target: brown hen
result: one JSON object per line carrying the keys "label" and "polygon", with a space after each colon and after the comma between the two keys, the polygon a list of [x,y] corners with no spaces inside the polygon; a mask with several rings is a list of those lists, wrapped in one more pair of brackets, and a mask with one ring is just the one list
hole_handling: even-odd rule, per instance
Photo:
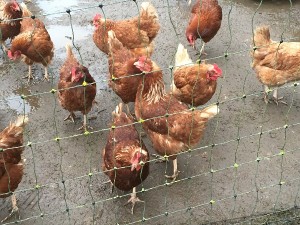
{"label": "brown hen", "polygon": [[195,146],[200,140],[204,132],[204,130],[209,119],[213,118],[218,113],[218,109],[217,105],[213,105],[202,110],[191,110],[184,104],[180,102],[170,94],[166,94],[163,79],[162,72],[158,66],[149,59],[145,60],[141,58],[135,64],[138,68],[145,72],[144,79],[139,85],[136,98],[135,109],[135,114],[138,120],[142,121],[143,127],[148,135],[153,144],[153,146],[159,155],[164,156],[169,156],[170,159],[173,159],[174,172],[172,176],[167,176],[167,178],[172,178],[174,181],[178,175],[177,164],[177,154]]}
{"label": "brown hen", "polygon": [[88,69],[80,64],[75,57],[69,44],[66,45],[67,57],[65,61],[60,70],[60,76],[58,86],[59,91],[58,96],[59,101],[62,107],[70,112],[69,116],[63,120],[70,120],[74,122],[75,116],[74,111],[80,111],[84,117],[83,126],[78,129],[87,130],[87,115],[90,111],[93,105],[94,100],[96,95],[96,84],[94,78],[90,74]]}
{"label": "brown hen", "polygon": [[204,51],[204,47],[205,43],[209,42],[217,33],[220,28],[222,19],[222,9],[217,0],[198,0],[193,6],[191,11],[191,15],[189,23],[186,29],[186,37],[189,43],[195,48],[195,42],[198,38],[202,38],[203,43],[202,47],[200,51],[200,55]]}
{"label": "brown hen", "polygon": [[[1,0],[0,3],[0,26],[1,36],[0,34],[1,39],[1,43],[5,51],[6,47],[4,43],[8,38],[12,39],[17,35],[20,33],[22,13],[22,9],[21,9],[19,4],[14,0],[7,2],[3,0]],[[20,18],[20,20],[15,20],[13,19],[17,19]],[[14,20],[12,21],[9,20]]]}
{"label": "brown hen", "polygon": [[103,52],[107,54],[109,53],[108,40],[108,31],[113,30],[117,38],[124,46],[133,51],[137,55],[146,55],[150,56],[152,54],[154,46],[153,44],[153,40],[156,36],[160,28],[158,20],[158,16],[156,10],[152,4],[148,2],[142,2],[141,7],[140,16],[125,20],[115,21],[108,19],[101,18],[101,17],[98,13],[94,18],[93,23],[95,27],[95,31],[93,37],[94,42],[99,49]]}
{"label": "brown hen", "polygon": [[173,77],[174,75],[174,81],[171,87],[172,89],[172,94],[180,101],[193,106],[197,106],[202,105],[206,103],[211,99],[215,92],[217,84],[217,80],[222,74],[221,70],[216,64],[212,64],[214,65],[203,63],[199,64],[199,63],[194,64],[190,58],[187,51],[182,44],[179,44],[177,52],[175,56],[175,67]]}
{"label": "brown hen", "polygon": [[120,42],[115,35],[114,31],[108,31],[109,57],[109,70],[110,74],[109,85],[122,100],[126,104],[130,102],[134,102],[136,97],[137,88],[139,83],[142,78],[139,74],[143,72],[133,64],[139,59],[135,55]]}
{"label": "brown hen", "polygon": [[23,144],[23,130],[24,126],[28,121],[27,117],[20,116],[14,123],[12,123],[7,127],[0,133],[0,148],[4,150],[4,151],[0,153],[0,198],[4,198],[12,195],[12,212],[4,219],[0,222],[4,222],[6,220],[16,212],[18,211],[17,203],[15,194],[13,193],[17,188],[22,179],[24,166],[23,161],[21,156],[24,149]]}
{"label": "brown hen", "polygon": [[[121,190],[126,191],[134,189],[128,202],[132,202],[132,213],[136,202],[140,201],[136,194],[136,187],[146,179],[149,173],[149,154],[147,149],[143,142],[140,138],[138,133],[133,124],[134,120],[122,111],[122,103],[120,103],[112,114],[112,124],[115,128],[111,128],[108,138],[107,143],[103,151],[103,162],[102,167],[105,174],[109,176],[110,180],[114,186]],[[115,171],[114,168],[118,168]]]}
{"label": "brown hen", "polygon": [[[29,18],[24,18],[21,24],[21,33],[14,38],[10,49],[8,52],[8,57],[13,60],[15,60],[23,56],[25,62],[29,67],[28,77],[28,81],[33,78],[32,75],[32,65],[35,61],[35,63],[41,63],[45,68],[45,72],[44,79],[49,80],[48,72],[47,68],[51,61],[54,55],[54,46],[52,41],[42,21],[36,18],[35,19]],[[32,14],[24,3],[22,3],[23,15],[26,16],[31,16]]]}
{"label": "brown hen", "polygon": [[265,87],[265,94],[264,99],[267,104],[269,101],[268,97],[269,87],[274,87],[273,97],[275,102],[278,105],[279,102],[286,104],[286,103],[280,100],[283,98],[279,98],[278,95],[277,87],[281,86],[287,83],[296,81],[300,79],[300,42],[284,42],[282,43],[270,40],[270,36],[269,27],[265,26],[256,28],[254,35],[254,40],[255,50],[251,52],[253,59],[252,67],[255,71],[256,75],[259,80]]}

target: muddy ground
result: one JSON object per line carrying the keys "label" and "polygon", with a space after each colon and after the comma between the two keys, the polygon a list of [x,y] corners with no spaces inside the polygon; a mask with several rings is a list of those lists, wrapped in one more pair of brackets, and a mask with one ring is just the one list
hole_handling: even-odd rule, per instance
{"label": "muddy ground", "polygon": [[[146,190],[138,196],[146,202],[136,205],[134,216],[130,214],[130,206],[123,206],[129,197],[127,193],[117,190],[111,195],[109,185],[104,183],[108,180],[101,170],[101,150],[105,144],[112,111],[120,100],[107,86],[107,57],[97,49],[92,40],[93,27],[90,22],[96,13],[102,13],[98,7],[88,7],[97,5],[97,1],[60,1],[40,0],[27,4],[35,14],[49,14],[42,17],[55,44],[55,57],[50,67],[50,72],[54,79],[49,83],[42,81],[43,69],[40,64],[34,66],[35,79],[30,85],[21,77],[27,74],[27,66],[22,63],[12,63],[1,54],[1,69],[0,104],[1,112],[0,127],[4,128],[9,122],[24,112],[29,115],[30,121],[25,133],[25,141],[33,142],[32,147],[26,147],[24,154],[26,159],[24,176],[16,193],[20,212],[21,224],[117,224],[139,223],[145,217],[143,224],[198,224],[221,221],[217,224],[234,223],[249,224],[249,216],[271,213],[291,208],[299,204],[300,173],[299,160],[300,155],[299,146],[299,116],[300,100],[299,87],[289,86],[278,91],[289,105],[265,104],[262,98],[262,87],[250,66],[251,60],[249,55],[252,33],[252,20],[254,13],[259,5],[259,1],[251,0],[219,0],[223,10],[223,22],[219,32],[206,48],[208,62],[216,63],[222,68],[224,76],[218,83],[218,89],[209,104],[220,101],[220,114],[209,123],[203,139],[197,148],[191,152],[180,155],[178,160],[181,173],[177,183],[166,187],[164,173],[171,173],[171,163],[151,164],[150,174],[144,183],[137,188]],[[67,112],[60,107],[55,94],[48,93],[52,88],[56,88],[60,69],[65,57],[65,45],[72,35],[70,21],[73,25],[75,42],[80,48],[80,53],[83,61],[97,81],[97,100],[100,104],[92,110],[89,117],[97,117],[89,122],[96,132],[84,137],[76,130],[81,124],[81,114],[75,124],[63,121]],[[161,25],[160,33],[155,41],[156,47],[153,58],[164,70],[166,84],[170,83],[171,74],[168,68],[173,62],[175,52],[179,42],[187,45],[184,34],[190,9],[184,0],[170,1],[152,0],[158,12]],[[253,19],[253,27],[262,24],[270,25],[272,39],[278,39],[300,41],[299,17],[300,9],[300,1],[294,1],[291,9],[289,1],[273,0],[263,2]],[[137,15],[138,11],[133,1],[115,1],[103,1],[105,15],[110,18],[121,19]],[[299,217],[299,211],[295,210],[280,217],[275,224],[296,224],[294,217]],[[0,199],[0,219],[5,217],[9,212],[11,205],[10,199]],[[150,152],[154,153],[150,142],[144,138]],[[55,143],[54,137],[70,137]],[[66,8],[71,8],[71,18],[65,12]],[[261,224],[266,221],[258,219],[252,224]],[[194,50],[189,47],[189,51],[195,61]],[[19,96],[23,94],[29,96],[23,101]],[[13,217],[6,223],[13,223],[17,217]],[[223,57],[226,51],[230,52],[228,58]],[[274,221],[272,215],[264,218]],[[285,155],[279,154],[284,147]],[[285,124],[289,125],[287,129],[283,129]],[[89,178],[90,171],[94,175]],[[257,157],[261,159],[258,164]]]}

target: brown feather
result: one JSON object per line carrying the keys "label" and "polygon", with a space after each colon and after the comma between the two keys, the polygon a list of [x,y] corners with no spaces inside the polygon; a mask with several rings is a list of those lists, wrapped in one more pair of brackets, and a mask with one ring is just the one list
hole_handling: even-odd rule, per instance
{"label": "brown feather", "polygon": [[[121,111],[114,113],[112,123],[116,128],[110,130],[105,148],[103,150],[103,162],[102,167],[106,175],[108,175],[112,183],[119,189],[124,191],[128,191],[137,186],[144,180],[146,179],[149,173],[149,154],[143,142],[140,138],[138,133],[133,124],[134,120],[125,113]],[[131,171],[131,160],[135,152],[141,151],[141,147],[146,154],[147,155],[142,154],[141,159],[144,162],[146,162],[139,171],[135,170]],[[118,168],[123,167],[127,167],[115,170],[114,171],[114,167]]]}
{"label": "brown feather", "polygon": [[23,145],[23,129],[25,124],[27,123],[28,119],[27,117],[19,117],[16,122],[11,124],[3,130],[0,134],[0,148],[4,149],[4,152],[0,153],[0,198],[4,198],[11,194],[10,191],[12,192],[15,191],[21,181],[23,174],[23,162],[21,159],[21,155],[24,149]]}
{"label": "brown feather", "polygon": [[270,40],[270,35],[269,28],[265,26],[257,28],[254,35],[254,42],[257,49],[251,52],[253,59],[252,67],[255,71],[258,79],[265,85],[271,87],[276,86],[280,86],[286,83],[295,81],[300,80],[300,42],[285,42],[281,43]]}
{"label": "brown feather", "polygon": [[114,21],[109,19],[100,19],[98,22],[98,27],[93,34],[93,38],[94,42],[99,49],[103,52],[107,54],[109,53],[108,42],[108,31],[113,30],[116,36],[124,46],[133,51],[134,54],[139,55],[146,55],[150,56],[153,51],[153,45],[152,41],[156,36],[160,28],[156,11],[154,7],[150,4],[145,10],[143,7],[144,2],[142,4],[140,16],[125,20]]}
{"label": "brown feather", "polygon": [[1,3],[5,5],[1,5],[2,10],[1,15],[0,21],[1,37],[1,41],[3,42],[9,38],[11,39],[13,38],[20,33],[21,24],[21,20],[7,21],[6,20],[21,18],[22,18],[22,10],[20,6],[20,11],[13,11],[11,7],[13,3],[13,1],[11,1],[9,2],[4,4],[4,2]]}
{"label": "brown feather", "polygon": [[[142,71],[138,69],[133,65],[138,59],[130,50],[123,46],[123,45],[116,37],[113,31],[110,31],[108,40],[110,52],[109,53],[109,61],[108,59],[110,77],[109,81],[109,85],[122,100],[126,104],[129,102],[134,102],[135,100],[138,84],[141,80],[141,76],[139,75]],[[113,75],[117,79],[111,80]],[[136,76],[130,76],[134,74]]]}
{"label": "brown feather", "polygon": [[[60,70],[60,77],[58,85],[59,92],[58,93],[58,98],[60,103],[62,107],[70,112],[80,111],[84,115],[88,114],[92,107],[96,94],[96,84],[94,79],[89,73],[88,68],[84,67],[78,62],[73,54],[69,45],[67,45],[67,57],[65,61]],[[86,75],[78,81],[71,81],[71,72],[73,67],[78,67],[82,69],[82,72]],[[82,86],[84,80],[88,84],[86,87]],[[78,85],[80,85],[79,87],[73,88]]]}
{"label": "brown feather", "polygon": [[135,114],[138,120],[144,119],[143,126],[153,144],[154,149],[161,155],[173,155],[185,150],[193,146],[199,142],[203,134],[207,121],[218,113],[217,106],[213,106],[200,110],[190,111],[186,105],[181,103],[171,95],[165,93],[165,88],[162,77],[162,73],[159,67],[154,62],[153,64],[152,71],[156,71],[144,75],[144,83],[140,83],[137,94],[135,108]]}
{"label": "brown feather", "polygon": [[191,17],[188,25],[186,31],[186,37],[190,34],[192,34],[196,39],[201,37],[202,40],[206,43],[210,41],[217,33],[220,28],[222,19],[222,9],[217,0],[198,0],[194,5],[191,12]]}

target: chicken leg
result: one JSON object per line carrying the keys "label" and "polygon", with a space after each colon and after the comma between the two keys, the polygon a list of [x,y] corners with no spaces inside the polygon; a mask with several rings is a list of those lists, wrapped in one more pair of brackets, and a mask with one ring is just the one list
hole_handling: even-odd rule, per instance
{"label": "chicken leg", "polygon": [[281,103],[286,105],[288,104],[284,101],[282,101],[283,97],[278,97],[278,90],[276,87],[273,92],[273,100],[277,105],[278,107],[279,103]]}
{"label": "chicken leg", "polygon": [[174,170],[173,175],[169,176],[170,175],[166,175],[164,176],[168,179],[173,179],[171,183],[173,183],[176,179],[178,176],[180,171],[178,171],[177,164],[177,158],[173,160],[173,172]]}
{"label": "chicken leg", "polygon": [[[274,88],[273,93],[273,100],[278,106],[280,102],[281,103],[286,105],[288,104],[280,99],[283,99],[283,97],[278,97],[278,89],[276,88]],[[267,105],[269,102],[268,94],[270,91],[269,87],[266,85],[264,85],[264,100]]]}
{"label": "chicken leg", "polygon": [[73,122],[74,124],[76,116],[75,115],[73,112],[69,112],[71,113],[63,120],[65,121],[69,120]]}
{"label": "chicken leg", "polygon": [[[204,52],[205,42],[203,42],[202,46],[199,52],[198,52],[195,54],[200,56],[202,55],[206,55],[208,54]],[[194,48],[197,52],[198,50],[198,48],[197,50],[194,44]]]}
{"label": "chicken leg", "polygon": [[32,78],[33,80],[32,71],[32,65],[29,65],[28,68],[28,75],[22,78],[24,78],[24,79],[28,78],[28,84]]}
{"label": "chicken leg", "polygon": [[18,219],[20,219],[19,210],[17,206],[17,202],[15,194],[14,193],[11,197],[12,203],[12,210],[10,214],[0,222],[3,223],[12,216],[16,213],[18,213]]}
{"label": "chicken leg", "polygon": [[45,67],[45,71],[44,80],[45,80],[49,81],[48,70],[46,65]]}
{"label": "chicken leg", "polygon": [[133,190],[132,194],[131,192],[131,196],[130,198],[124,206],[130,203],[130,202],[132,203],[132,207],[131,211],[132,215],[134,211],[134,207],[137,202],[145,202],[141,200],[137,197],[136,192],[136,187],[134,187]]}
{"label": "chicken leg", "polygon": [[94,129],[92,127],[88,126],[87,125],[87,116],[85,113],[83,116],[83,125],[79,128],[76,130],[82,130],[87,131],[87,127],[89,129]]}

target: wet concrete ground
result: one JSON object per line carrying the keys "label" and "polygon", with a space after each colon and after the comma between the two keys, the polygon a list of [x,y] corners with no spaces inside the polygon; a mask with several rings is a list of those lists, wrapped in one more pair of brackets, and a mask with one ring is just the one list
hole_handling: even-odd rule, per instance
{"label": "wet concrete ground", "polygon": [[[96,13],[102,13],[99,8],[93,8],[71,12],[71,19],[64,10],[68,8],[75,9],[85,8],[99,4],[94,0],[84,1],[49,1],[43,0],[30,2],[27,6],[36,14],[49,14],[42,17],[55,45],[55,57],[50,67],[50,71],[54,78],[50,83],[42,81],[43,68],[39,65],[34,65],[35,80],[29,85],[21,77],[27,73],[27,66],[22,63],[13,63],[1,56],[0,73],[3,82],[0,88],[1,98],[0,102],[1,114],[0,127],[3,128],[19,114],[25,113],[29,115],[30,121],[25,133],[25,140],[35,143],[23,152],[26,159],[24,177],[17,191],[18,205],[20,210],[21,224],[117,224],[137,223],[145,218],[144,224],[198,224],[226,220],[235,223],[249,224],[249,220],[244,223],[244,217],[269,213],[291,208],[299,204],[299,140],[299,112],[300,102],[299,87],[289,87],[280,89],[279,93],[284,96],[289,106],[270,104],[266,105],[262,99],[262,88],[250,66],[249,48],[251,44],[253,15],[259,5],[259,1],[249,0],[232,1],[228,0],[219,1],[223,9],[223,20],[221,29],[212,41],[206,47],[208,62],[217,63],[223,71],[224,79],[219,79],[218,88],[214,97],[209,103],[220,102],[220,114],[209,123],[202,141],[193,152],[180,155],[178,159],[180,175],[177,183],[171,186],[165,186],[164,172],[171,173],[171,164],[151,164],[151,172],[143,184],[138,187],[139,192],[144,188],[145,192],[137,194],[146,204],[141,203],[136,206],[134,215],[130,214],[130,206],[122,206],[129,198],[128,194],[117,190],[111,195],[109,185],[104,183],[108,180],[101,170],[101,151],[105,144],[112,111],[120,100],[107,86],[107,57],[97,49],[92,40],[93,27],[90,22]],[[89,122],[97,132],[88,136],[83,136],[76,130],[81,124],[81,114],[75,124],[62,121],[67,114],[58,103],[55,95],[48,92],[53,88],[57,88],[59,70],[65,59],[65,51],[64,46],[72,35],[70,21],[73,25],[75,42],[80,48],[80,53],[83,61],[97,81],[97,100],[100,104],[88,116],[97,118]],[[168,1],[152,0],[159,14],[161,29],[155,41],[156,47],[153,58],[164,70],[165,81],[169,84],[171,75],[168,66],[172,65],[178,42],[188,45],[183,34],[188,20],[189,8],[184,0]],[[300,1],[294,1],[291,11],[289,1],[274,0],[264,1],[253,20],[254,27],[261,24],[270,25],[272,38],[279,41],[283,32],[284,40],[300,41],[299,17],[300,9]],[[117,1],[103,1],[103,5],[117,3],[103,7],[106,17],[117,19],[128,18],[138,13],[133,1]],[[0,199],[0,218],[4,218],[9,212],[11,205],[10,199]],[[288,213],[284,218],[285,224],[293,224],[286,219],[294,217]],[[56,137],[71,137],[58,142],[52,141]],[[149,150],[153,153],[150,142],[144,138]],[[22,95],[32,95],[24,101],[18,96]],[[286,150],[283,156],[279,154],[282,147]],[[190,54],[196,59],[193,50],[189,47]],[[17,219],[13,217],[6,223],[12,223]],[[228,58],[222,57],[227,50],[229,54]],[[257,220],[257,224],[262,224],[264,220]],[[299,211],[295,211],[295,216],[299,216]],[[260,163],[256,161],[257,157],[261,158]],[[287,129],[283,129],[285,124],[289,125]],[[93,177],[87,176],[91,172]]]}

